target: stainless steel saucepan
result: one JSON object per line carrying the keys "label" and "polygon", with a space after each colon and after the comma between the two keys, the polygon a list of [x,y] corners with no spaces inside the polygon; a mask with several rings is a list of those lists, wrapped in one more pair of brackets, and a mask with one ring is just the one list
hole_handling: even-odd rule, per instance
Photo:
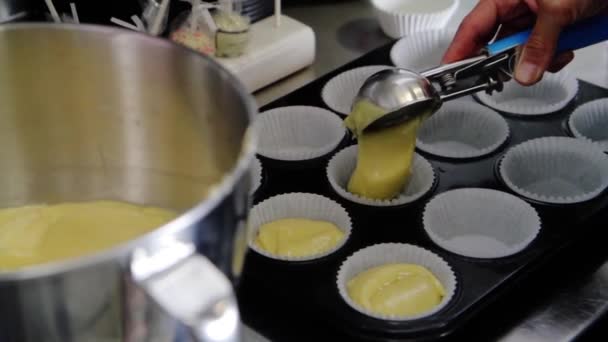
{"label": "stainless steel saucepan", "polygon": [[93,255],[10,271],[0,271],[0,341],[62,341],[233,341],[239,338],[239,317],[231,281],[236,279],[245,246],[245,219],[248,206],[248,167],[254,155],[254,136],[248,133],[249,122],[256,110],[252,99],[237,80],[213,61],[166,41],[127,31],[103,27],[36,24],[0,26],[0,208],[27,204],[110,199],[176,209],[182,213],[177,219],[140,238]]}

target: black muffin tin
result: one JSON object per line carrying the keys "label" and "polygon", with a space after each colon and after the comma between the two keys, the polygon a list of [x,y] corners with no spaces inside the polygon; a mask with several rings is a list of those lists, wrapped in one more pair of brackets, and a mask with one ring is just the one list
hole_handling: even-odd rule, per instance
{"label": "black muffin tin", "polygon": [[[542,228],[538,237],[523,251],[513,256],[497,259],[477,259],[460,256],[444,250],[433,243],[422,228],[422,211],[429,198],[447,190],[466,187],[477,187],[501,190],[521,197],[508,189],[498,177],[497,166],[505,151],[510,147],[533,138],[547,136],[569,136],[564,123],[575,108],[581,104],[602,97],[608,97],[608,90],[579,81],[579,91],[575,99],[560,112],[532,118],[502,113],[510,126],[510,137],[504,145],[492,154],[480,158],[461,160],[440,158],[417,151],[433,165],[437,178],[436,184],[428,195],[412,204],[389,208],[375,208],[349,202],[333,192],[325,176],[325,168],[330,157],[338,150],[355,142],[347,138],[331,155],[301,164],[261,158],[265,177],[264,183],[253,199],[256,203],[278,194],[297,191],[318,193],[333,199],[346,208],[353,221],[352,236],[340,250],[324,258],[312,261],[288,263],[269,259],[252,251],[247,255],[244,271],[237,288],[243,321],[273,340],[298,341],[322,341],[330,338],[342,341],[361,340],[415,340],[438,339],[454,336],[474,318],[484,315],[494,315],[498,321],[502,319],[500,310],[491,305],[517,291],[521,309],[527,306],[526,296],[535,297],[533,293],[527,293],[525,288],[533,289],[543,271],[555,273],[553,269],[549,271],[552,262],[572,260],[586,244],[605,229],[608,195],[604,192],[593,200],[573,205],[547,205],[527,199],[538,211],[542,221]],[[430,317],[404,322],[379,320],[364,315],[350,308],[339,295],[336,284],[336,277],[339,266],[350,255],[361,248],[383,242],[408,243],[424,247],[444,258],[454,270],[458,282],[455,296],[445,308]],[[391,65],[389,54],[392,43],[376,50],[265,106],[261,111],[283,106],[306,105],[328,108],[322,101],[321,89],[333,77],[352,68],[369,65]],[[575,248],[570,247],[575,241],[580,244]]]}

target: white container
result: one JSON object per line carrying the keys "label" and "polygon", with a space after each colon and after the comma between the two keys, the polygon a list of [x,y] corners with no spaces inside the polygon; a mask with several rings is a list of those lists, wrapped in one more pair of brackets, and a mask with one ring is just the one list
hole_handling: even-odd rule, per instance
{"label": "white container", "polygon": [[420,31],[443,29],[455,12],[459,5],[459,0],[429,0],[425,1],[417,0],[371,0],[377,18],[383,31],[390,37],[395,38],[399,38]]}

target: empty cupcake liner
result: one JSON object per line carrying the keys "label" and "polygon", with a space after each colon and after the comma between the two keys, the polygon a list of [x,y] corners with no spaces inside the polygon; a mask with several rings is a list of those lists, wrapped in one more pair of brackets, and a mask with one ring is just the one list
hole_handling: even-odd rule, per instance
{"label": "empty cupcake liner", "polygon": [[434,0],[430,1],[408,0],[371,0],[377,18],[384,33],[393,38],[399,38],[419,31],[434,30],[441,29],[445,27],[455,12],[459,5],[460,0]]}
{"label": "empty cupcake liner", "polygon": [[444,104],[442,108],[428,119],[424,121],[418,132],[417,141],[417,147],[423,151],[438,156],[452,158],[473,158],[488,154],[494,151],[505,142],[509,135],[509,127],[506,121],[497,113],[489,108],[473,102],[463,101],[454,101]]}
{"label": "empty cupcake liner", "polygon": [[251,182],[250,195],[252,195],[260,188],[262,180],[262,166],[260,161],[258,158],[254,158],[250,172],[251,178]]}
{"label": "empty cupcake liner", "polygon": [[[432,315],[444,308],[451,300],[455,293],[457,285],[456,277],[450,266],[439,256],[423,248],[414,245],[397,243],[383,243],[364,248],[356,252],[345,260],[340,267],[337,276],[337,285],[340,295],[349,306],[361,313],[378,319],[399,321],[412,320]],[[391,263],[404,263],[420,265],[428,269],[440,282],[443,286],[446,293],[440,304],[427,312],[418,315],[406,316],[401,316],[385,315],[373,312],[362,307],[353,301],[348,294],[347,287],[347,283],[358,274],[368,269]]]}
{"label": "empty cupcake liner", "polygon": [[274,159],[288,161],[306,160],[320,157],[329,153],[337,147],[346,134],[346,129],[341,119],[330,111],[320,108],[308,106],[291,106],[273,109],[259,114],[254,123],[254,127],[258,130],[259,144],[257,153],[263,156]]}
{"label": "empty cupcake liner", "polygon": [[328,107],[337,112],[346,115],[350,114],[352,105],[362,85],[369,77],[378,72],[393,67],[378,65],[355,68],[340,74],[332,78],[322,89],[322,96],[323,100]]}
{"label": "empty cupcake liner", "polygon": [[566,71],[562,71],[555,74],[545,74],[542,80],[535,85],[528,87],[523,86],[514,81],[506,83],[502,92],[497,92],[492,95],[485,93],[480,93],[476,94],[478,100],[490,107],[503,112],[521,115],[539,115],[553,113],[563,109],[576,95],[578,91],[578,81],[573,75]]}
{"label": "empty cupcake liner", "polygon": [[[252,208],[249,214],[248,220],[249,234],[249,246],[258,253],[273,259],[288,261],[304,261],[316,259],[326,256],[341,248],[350,236],[352,225],[350,217],[347,211],[340,205],[336,202],[320,195],[307,193],[290,193],[288,194],[278,195],[265,200]],[[345,235],[342,241],[333,248],[324,252],[307,256],[295,257],[286,257],[273,254],[266,251],[255,244],[255,240],[262,225],[277,220],[287,218],[302,218],[330,222],[334,224],[343,231]]]}
{"label": "empty cupcake liner", "polygon": [[608,99],[601,99],[589,102],[579,107],[573,112],[568,121],[568,125],[570,130],[575,137],[593,142],[597,144],[606,152],[608,152]]}
{"label": "empty cupcake liner", "polygon": [[460,255],[476,258],[497,258],[504,257],[518,253],[528,246],[537,236],[541,227],[541,221],[536,211],[531,205],[515,196],[500,191],[477,188],[465,188],[445,192],[435,197],[426,205],[423,215],[423,222],[425,230],[433,242],[444,249]]}
{"label": "empty cupcake liner", "polygon": [[421,72],[439,66],[445,52],[451,43],[455,34],[454,30],[435,30],[420,32],[404,37],[395,43],[391,49],[390,56],[392,63],[397,67],[417,72]]}
{"label": "empty cupcake liner", "polygon": [[328,164],[326,172],[329,183],[335,192],[340,196],[350,201],[369,206],[386,207],[402,205],[416,201],[426,194],[432,189],[435,179],[435,174],[431,165],[426,159],[419,155],[415,154],[412,166],[412,174],[409,183],[405,186],[403,190],[396,198],[389,200],[379,200],[367,198],[348,192],[347,187],[350,178],[356,167],[358,146],[354,145],[342,150],[332,157]]}
{"label": "empty cupcake liner", "polygon": [[545,137],[527,141],[511,148],[500,162],[499,171],[501,177],[505,184],[515,192],[525,197],[545,203],[566,204],[581,202],[592,199],[601,193],[608,185],[608,158],[597,145],[584,140],[566,137]]}

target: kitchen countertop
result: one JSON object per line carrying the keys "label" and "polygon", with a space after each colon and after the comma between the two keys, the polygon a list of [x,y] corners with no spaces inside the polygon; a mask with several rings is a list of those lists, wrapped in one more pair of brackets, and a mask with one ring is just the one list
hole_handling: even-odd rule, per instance
{"label": "kitchen countertop", "polygon": [[[364,54],[391,41],[381,31],[374,17],[369,1],[307,1],[295,6],[287,6],[284,10],[285,14],[312,27],[316,33],[317,43],[317,56],[313,65],[255,93],[258,104],[262,106],[306,84]],[[600,263],[575,283],[565,282],[540,298],[532,308],[522,313],[520,319],[500,333],[498,339],[505,341],[567,341],[579,336],[595,321],[604,315],[608,309],[608,260],[602,259],[606,261]],[[577,51],[575,61],[568,67],[578,78],[603,87],[608,87],[608,45],[604,43]],[[472,0],[460,0],[460,7],[447,26],[456,29],[460,21],[473,7],[476,1]]]}

